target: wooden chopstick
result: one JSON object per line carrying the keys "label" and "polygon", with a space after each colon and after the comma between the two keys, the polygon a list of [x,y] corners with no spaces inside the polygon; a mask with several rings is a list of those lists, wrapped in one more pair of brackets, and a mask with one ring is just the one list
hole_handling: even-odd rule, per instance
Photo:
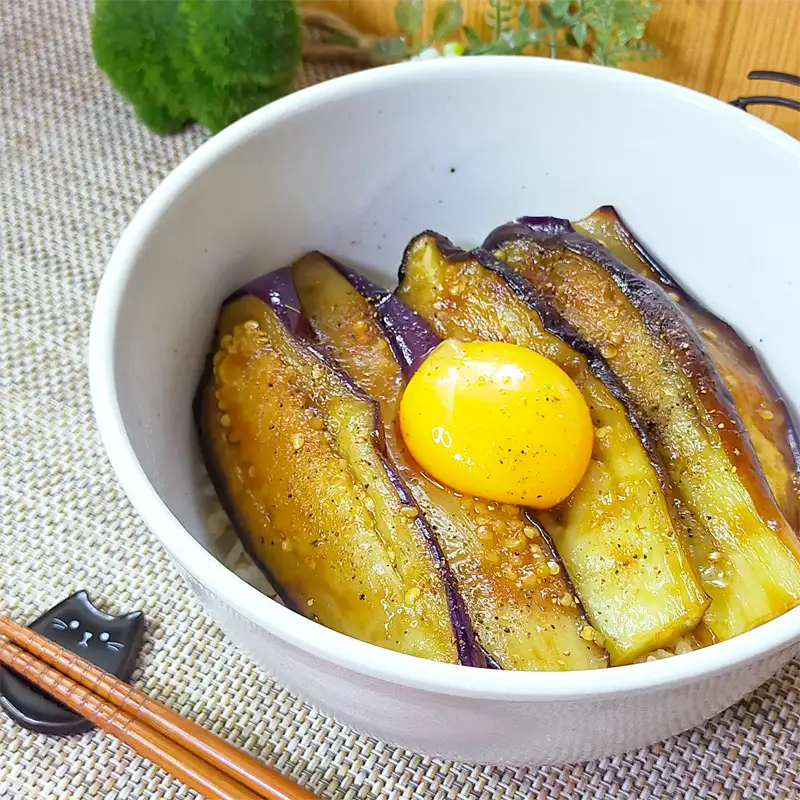
{"label": "wooden chopstick", "polygon": [[10,641],[0,643],[0,662],[4,663],[69,707],[127,744],[144,756],[211,800],[314,800],[314,795],[219,737],[46,638],[0,614],[0,630]]}

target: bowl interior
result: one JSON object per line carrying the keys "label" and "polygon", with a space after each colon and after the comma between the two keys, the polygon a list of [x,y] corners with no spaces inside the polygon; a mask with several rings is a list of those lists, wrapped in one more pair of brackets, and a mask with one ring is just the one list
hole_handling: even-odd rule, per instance
{"label": "bowl interior", "polygon": [[744,334],[766,359],[789,400],[800,399],[800,381],[791,331],[798,297],[795,245],[788,237],[800,218],[800,148],[785,136],[741,112],[673,86],[611,70],[529,59],[464,59],[458,64],[415,64],[377,70],[308,90],[264,109],[216,137],[180,167],[151,198],[120,244],[111,266],[105,315],[118,311],[110,328],[114,395],[126,433],[141,468],[170,511],[197,541],[208,542],[196,475],[191,403],[221,299],[244,281],[317,248],[356,265],[391,285],[407,240],[424,229],[435,229],[462,245],[475,245],[493,227],[519,215],[554,215],[577,219],[606,202],[615,205],[645,243],[703,300]]}

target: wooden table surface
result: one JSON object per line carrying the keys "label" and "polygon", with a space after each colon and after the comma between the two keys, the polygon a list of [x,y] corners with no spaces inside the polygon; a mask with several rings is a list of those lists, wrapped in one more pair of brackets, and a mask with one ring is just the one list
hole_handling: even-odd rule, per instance
{"label": "wooden table surface", "polygon": [[[647,63],[633,63],[624,67],[684,85],[725,100],[752,94],[775,94],[800,99],[800,89],[779,84],[749,81],[745,77],[752,69],[767,69],[800,74],[800,0],[660,0],[661,7],[649,23],[647,39],[662,50],[664,57]],[[394,0],[302,0],[305,7],[321,7],[336,12],[364,33],[385,35],[395,33]],[[777,108],[754,107],[751,111],[800,139],[800,112]],[[483,28],[486,0],[462,0],[466,23],[479,29]],[[426,19],[429,24],[439,4],[436,0],[426,0]]]}

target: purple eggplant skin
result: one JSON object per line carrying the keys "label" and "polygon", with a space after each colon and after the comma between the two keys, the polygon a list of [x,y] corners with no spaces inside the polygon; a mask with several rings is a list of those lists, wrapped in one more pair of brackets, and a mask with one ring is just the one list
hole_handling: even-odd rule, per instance
{"label": "purple eggplant skin", "polygon": [[421,316],[412,313],[402,302],[351,269],[317,252],[298,260],[293,268],[301,305],[330,354],[355,381],[380,403],[388,452],[433,527],[450,562],[460,591],[473,622],[477,637],[488,656],[488,665],[505,669],[558,671],[568,669],[593,669],[607,666],[608,656],[598,644],[578,602],[565,607],[559,601],[566,593],[575,598],[574,588],[547,533],[521,509],[463,497],[424,474],[405,448],[397,421],[398,405],[410,367],[441,341]]}
{"label": "purple eggplant skin", "polygon": [[[487,667],[485,655],[476,642],[470,621],[452,575],[431,526],[420,511],[413,497],[387,456],[378,404],[359,389],[345,372],[333,363],[317,340],[307,318],[301,311],[289,268],[269,273],[253,281],[226,299],[220,317],[232,304],[244,298],[254,298],[269,307],[299,349],[325,372],[334,375],[346,393],[372,410],[373,421],[371,443],[388,480],[401,506],[417,512],[411,524],[429,557],[433,582],[438,581],[443,592],[457,660],[460,664],[477,667]],[[209,357],[193,403],[194,415],[203,460],[221,503],[245,548],[288,606],[299,613],[308,614],[308,604],[298,601],[298,590],[291,591],[276,578],[275,570],[262,557],[249,523],[233,498],[228,479],[220,463],[208,422],[208,404],[214,405],[214,365],[212,352]],[[300,591],[301,600],[307,595]]]}
{"label": "purple eggplant skin", "polygon": [[[563,341],[586,359],[593,374],[603,382],[616,399],[622,403],[637,434],[653,459],[653,463],[664,486],[668,486],[660,459],[655,453],[655,446],[649,433],[632,407],[626,392],[616,375],[595,347],[577,333],[573,327],[549,304],[545,302],[530,282],[498,258],[485,246],[466,251],[458,247],[446,237],[433,231],[425,231],[413,240],[426,236],[432,237],[440,251],[448,261],[457,262],[473,259],[485,268],[502,278],[511,288],[515,295],[523,301],[539,315],[546,330]],[[398,284],[404,283],[406,258],[404,258],[398,274]],[[430,331],[430,326],[423,319],[404,304],[399,303],[414,315],[419,324],[425,325]]]}
{"label": "purple eggplant skin", "polygon": [[392,292],[379,286],[355,270],[333,259],[328,260],[344,275],[353,286],[372,306],[406,379],[410,378],[430,352],[441,343],[441,339],[434,333],[426,322],[409,308],[398,300]]}
{"label": "purple eggplant skin", "polygon": [[703,621],[717,640],[731,638],[777,616],[800,603],[800,543],[776,501],[732,397],[690,317],[658,284],[625,265],[601,244],[576,232],[568,220],[525,216],[492,232],[484,244],[531,282],[582,335],[599,347],[624,385],[658,445],[686,522],[695,565],[704,579],[704,589],[713,600]]}
{"label": "purple eggplant skin", "polygon": [[528,216],[498,228],[488,236],[482,247],[494,252],[511,240],[528,238],[547,247],[560,248],[595,262],[607,273],[629,301],[640,313],[647,327],[653,335],[663,338],[672,354],[679,362],[684,372],[696,386],[698,397],[717,427],[721,421],[720,437],[740,475],[744,476],[758,498],[757,505],[760,515],[772,519],[775,513],[774,500],[749,438],[746,433],[730,392],[708,354],[705,343],[686,313],[661,290],[655,289],[652,281],[627,267],[604,247],[593,240],[576,232],[569,220],[549,217]]}
{"label": "purple eggplant skin", "polygon": [[[450,261],[465,261],[473,258],[482,266],[500,277],[512,290],[516,296],[537,313],[545,330],[560,339],[585,358],[590,370],[623,406],[629,421],[647,454],[658,477],[663,492],[670,503],[674,504],[674,494],[651,432],[631,403],[630,397],[617,376],[595,346],[582,337],[552,305],[548,304],[530,282],[484,247],[466,251],[458,247],[443,235],[427,230],[423,235],[433,236],[442,254]],[[404,271],[402,265],[399,274],[399,284],[403,283]],[[415,314],[418,320],[427,326],[420,316]]]}
{"label": "purple eggplant skin", "polygon": [[612,665],[628,663],[649,651],[665,646],[696,627],[708,604],[686,549],[684,529],[674,504],[674,496],[655,444],[618,379],[598,351],[549,306],[527,280],[485,250],[462,251],[438,234],[428,232],[416,238],[408,248],[397,295],[432,324],[437,335],[508,342],[532,349],[564,369],[587,401],[598,436],[590,468],[570,498],[552,510],[533,515],[542,528],[549,531],[592,624],[603,635]]}
{"label": "purple eggplant skin", "polygon": [[673,300],[681,306],[703,336],[710,355],[732,396],[775,497],[788,521],[796,531],[800,525],[800,439],[795,422],[771,374],[756,352],[731,325],[721,319],[691,294],[641,242],[613,206],[603,206],[573,225],[577,230],[607,248],[627,266],[662,286]]}

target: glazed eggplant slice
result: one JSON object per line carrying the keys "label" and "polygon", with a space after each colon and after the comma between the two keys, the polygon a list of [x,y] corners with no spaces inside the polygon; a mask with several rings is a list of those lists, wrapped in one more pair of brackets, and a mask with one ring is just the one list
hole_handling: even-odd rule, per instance
{"label": "glazed eggplant slice", "polygon": [[671,489],[663,474],[663,465],[628,402],[621,385],[599,355],[544,303],[530,284],[485,251],[463,252],[436,234],[426,233],[413,240],[406,252],[397,296],[427,320],[439,336],[470,340],[498,340],[528,347],[558,364],[573,379],[588,403],[596,433],[593,456],[584,478],[569,498],[558,506],[535,516],[553,538],[591,621],[604,637],[612,665],[628,663],[645,653],[663,647],[696,627],[709,604],[692,564],[671,499]]}
{"label": "glazed eggplant slice", "polygon": [[405,382],[420,362],[441,340],[422,321],[388,292],[349,269],[314,252],[293,265],[293,275],[304,313],[309,317],[325,347],[360,387],[380,402],[386,442],[390,457],[433,527],[455,575],[479,641],[494,662],[502,668],[524,670],[588,669],[607,666],[606,653],[597,643],[597,632],[587,623],[568,578],[546,534],[519,508],[462,496],[432,481],[420,470],[402,444],[397,421],[398,402]]}
{"label": "glazed eggplant slice", "polygon": [[541,295],[586,339],[596,346],[620,379],[658,445],[680,505],[694,559],[712,602],[703,620],[717,640],[730,638],[781,614],[800,600],[799,541],[776,503],[732,399],[692,322],[659,285],[628,268],[600,244],[575,232],[569,221],[550,218],[523,218],[491,233],[485,245],[538,288]]}
{"label": "glazed eggplant slice", "polygon": [[800,440],[788,409],[754,350],[745,342],[733,328],[696,300],[636,238],[613,207],[605,205],[573,225],[577,231],[597,241],[627,266],[660,285],[691,319],[705,341],[705,346],[731,395],[777,502],[790,525],[796,530],[800,524]]}
{"label": "glazed eggplant slice", "polygon": [[403,482],[386,458],[376,403],[358,390],[346,374],[335,367],[312,341],[313,331],[301,314],[288,269],[259,278],[223,305],[213,357],[197,396],[195,413],[206,464],[219,496],[244,544],[290,606],[327,626],[376,645],[435,660],[484,666],[485,662],[475,644],[462,601],[434,535]]}

